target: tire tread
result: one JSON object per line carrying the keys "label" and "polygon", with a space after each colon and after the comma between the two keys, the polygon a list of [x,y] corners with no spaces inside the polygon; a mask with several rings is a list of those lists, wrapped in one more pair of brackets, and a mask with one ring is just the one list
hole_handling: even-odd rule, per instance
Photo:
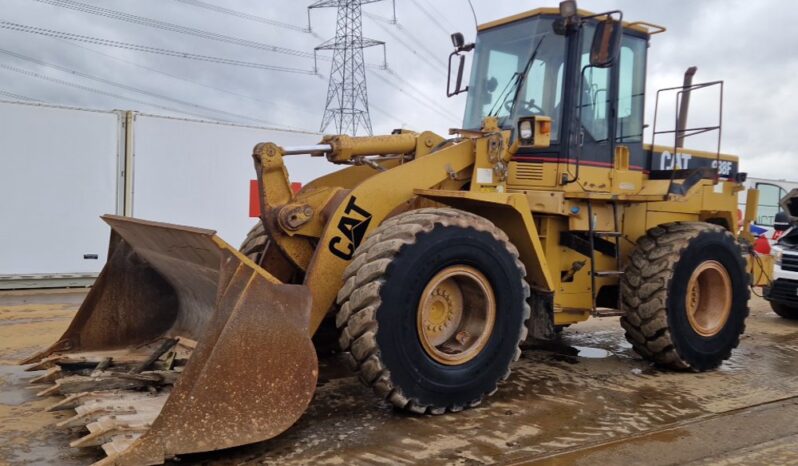
{"label": "tire tread", "polygon": [[[392,381],[390,372],[382,362],[376,336],[378,330],[377,313],[381,303],[381,289],[385,282],[382,277],[390,264],[403,248],[416,242],[418,236],[431,231],[438,226],[468,228],[488,233],[503,245],[512,256],[522,277],[527,275],[525,268],[519,257],[518,250],[509,240],[506,234],[487,219],[468,212],[450,208],[425,208],[404,213],[388,219],[357,249],[353,259],[343,273],[345,284],[338,293],[337,300],[340,309],[336,322],[341,333],[339,341],[342,350],[354,365],[360,379],[372,388],[376,394],[396,406],[419,414],[438,414],[461,411],[465,406],[452,403],[445,406],[431,406],[409,397]],[[531,312],[528,302],[530,287],[524,279],[523,286],[525,295],[522,327],[519,331],[513,362],[517,361],[521,354],[520,345],[527,336],[527,322]],[[496,388],[492,388],[469,402],[467,406],[475,406],[481,403],[483,398],[495,392]],[[505,380],[510,374],[509,368],[500,380]]]}
{"label": "tire tread", "polygon": [[[667,317],[668,294],[675,267],[682,257],[690,242],[705,232],[712,231],[721,233],[733,242],[737,242],[729,231],[718,225],[700,222],[678,222],[658,226],[648,231],[646,236],[640,239],[629,260],[621,281],[622,309],[626,314],[620,319],[627,339],[631,344],[634,350],[643,357],[659,365],[673,369],[700,371],[714,368],[709,366],[701,367],[691,364],[680,355],[674,343]],[[731,356],[731,350],[739,345],[739,335],[735,335],[735,340],[726,353],[722,355],[717,365]],[[746,270],[744,259],[739,255],[739,263],[742,270]],[[749,310],[746,304],[743,319],[748,316]],[[746,303],[750,296],[750,290],[746,289]]]}

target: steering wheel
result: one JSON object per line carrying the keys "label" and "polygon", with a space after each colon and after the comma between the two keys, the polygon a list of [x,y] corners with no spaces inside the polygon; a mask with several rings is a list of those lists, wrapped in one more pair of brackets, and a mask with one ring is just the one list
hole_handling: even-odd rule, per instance
{"label": "steering wheel", "polygon": [[[531,99],[528,101],[521,101],[522,109],[526,115],[544,115],[545,111],[535,103],[535,99]],[[513,101],[506,101],[504,106],[508,113],[512,111]]]}

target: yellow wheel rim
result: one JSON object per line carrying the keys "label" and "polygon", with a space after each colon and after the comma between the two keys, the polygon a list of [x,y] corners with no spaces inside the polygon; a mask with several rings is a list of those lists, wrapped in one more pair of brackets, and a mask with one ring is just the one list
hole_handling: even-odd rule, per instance
{"label": "yellow wheel rim", "polygon": [[716,261],[705,261],[694,270],[688,282],[686,300],[686,310],[688,319],[691,326],[698,334],[708,337],[716,335],[723,328],[729,317],[732,306],[732,289],[730,277],[724,266]]}
{"label": "yellow wheel rim", "polygon": [[420,341],[427,354],[437,362],[448,365],[461,365],[476,357],[486,345],[494,327],[496,312],[495,296],[490,283],[484,275],[472,266],[456,265],[443,269],[432,278],[423,291],[417,310],[417,330]]}

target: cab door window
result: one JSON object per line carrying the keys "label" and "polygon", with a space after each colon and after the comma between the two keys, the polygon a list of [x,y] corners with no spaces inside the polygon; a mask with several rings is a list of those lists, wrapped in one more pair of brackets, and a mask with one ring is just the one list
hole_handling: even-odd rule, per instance
{"label": "cab door window", "polygon": [[646,40],[626,35],[622,39],[620,52],[619,69],[618,114],[616,128],[616,139],[621,144],[642,142],[643,132],[643,119],[645,94],[646,50]]}
{"label": "cab door window", "polygon": [[580,118],[585,134],[586,140],[597,142],[605,141],[609,139],[610,98],[611,68],[597,68],[589,66],[590,50],[595,30],[595,25],[585,25],[582,43],[580,72],[582,72],[582,86],[578,97],[577,104],[579,106]]}

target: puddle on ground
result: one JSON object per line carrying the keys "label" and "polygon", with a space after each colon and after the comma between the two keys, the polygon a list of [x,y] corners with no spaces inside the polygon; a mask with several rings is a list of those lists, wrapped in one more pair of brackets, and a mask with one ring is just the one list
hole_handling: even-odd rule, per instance
{"label": "puddle on ground", "polygon": [[613,355],[613,353],[607,350],[599,348],[576,346],[573,347],[578,351],[578,356],[584,358],[597,359],[606,358]]}
{"label": "puddle on ground", "polygon": [[0,365],[0,405],[18,406],[35,398],[36,391],[29,388],[27,384],[28,380],[34,377],[33,373],[26,372],[24,366],[12,365]]}

